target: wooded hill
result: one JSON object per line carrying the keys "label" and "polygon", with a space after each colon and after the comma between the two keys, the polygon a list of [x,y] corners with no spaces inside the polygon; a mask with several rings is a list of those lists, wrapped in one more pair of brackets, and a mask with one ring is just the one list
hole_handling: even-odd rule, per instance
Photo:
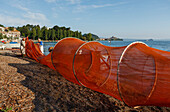
{"label": "wooded hill", "polygon": [[37,40],[39,38],[43,40],[58,40],[62,39],[66,37],[74,37],[84,40],[91,41],[96,39],[94,38],[93,37],[91,33],[89,33],[85,35],[81,35],[83,34],[79,31],[72,31],[70,27],[67,28],[63,26],[64,27],[60,27],[56,25],[55,26],[51,28],[47,28],[46,26],[41,27],[38,25],[32,25],[28,24],[26,25],[25,25],[21,27],[17,27],[17,30],[21,32],[21,36],[27,37],[27,36],[31,39]]}

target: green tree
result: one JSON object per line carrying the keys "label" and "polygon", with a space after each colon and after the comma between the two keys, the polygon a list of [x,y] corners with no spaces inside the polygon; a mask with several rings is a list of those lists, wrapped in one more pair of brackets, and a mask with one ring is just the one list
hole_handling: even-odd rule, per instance
{"label": "green tree", "polygon": [[25,37],[25,32],[24,34],[22,31],[21,36]]}
{"label": "green tree", "polygon": [[92,35],[93,34],[89,33],[86,35],[86,39],[89,41],[93,40],[92,39]]}
{"label": "green tree", "polygon": [[56,25],[52,28],[55,30],[58,30],[59,28],[60,27]]}
{"label": "green tree", "polygon": [[2,37],[7,38],[9,38],[5,35]]}
{"label": "green tree", "polygon": [[32,34],[33,40],[35,40],[36,34],[36,29],[34,27],[32,30]]}
{"label": "green tree", "polygon": [[38,24],[36,27],[36,39],[40,38],[41,36],[40,26]]}
{"label": "green tree", "polygon": [[73,31],[70,31],[70,37],[73,37]]}
{"label": "green tree", "polygon": [[75,37],[79,38],[78,35],[78,31],[75,31],[74,36]]}
{"label": "green tree", "polygon": [[0,27],[4,27],[4,25],[0,24]]}
{"label": "green tree", "polygon": [[59,41],[60,37],[60,30],[58,29],[56,35],[56,37]]}
{"label": "green tree", "polygon": [[24,31],[26,38],[28,36],[29,38],[30,34],[30,31],[28,27],[26,27],[25,26]]}
{"label": "green tree", "polygon": [[67,37],[67,32],[68,31],[64,30],[63,35],[64,38]]}
{"label": "green tree", "polygon": [[52,33],[51,29],[49,30],[47,30],[48,34],[48,40],[52,40]]}
{"label": "green tree", "polygon": [[82,36],[81,32],[78,33],[78,38],[83,39]]}
{"label": "green tree", "polygon": [[14,31],[14,27],[10,27],[8,28],[10,31]]}
{"label": "green tree", "polygon": [[44,35],[43,33],[44,40],[48,40],[48,30],[46,28],[44,31]]}
{"label": "green tree", "polygon": [[86,37],[82,37],[82,40],[86,40]]}
{"label": "green tree", "polygon": [[39,37],[42,41],[43,39],[43,33],[40,29],[40,33],[38,39]]}
{"label": "green tree", "polygon": [[55,40],[64,38],[65,37],[75,37],[79,38],[83,40],[87,40],[89,41],[94,40],[94,37],[98,38],[96,34],[95,36],[93,33],[93,35],[90,33],[82,35],[82,33],[78,31],[72,31],[69,26],[68,28],[67,28],[63,26],[64,27],[60,27],[56,25],[52,28],[51,28],[48,30],[46,26],[43,26],[41,29],[39,25],[32,25],[28,24],[26,25],[25,25],[21,27],[17,27],[17,30],[21,32],[21,36],[30,36],[31,34],[31,37],[35,37],[33,35],[34,33],[33,32],[34,28],[36,31],[36,35],[35,39],[40,38],[43,40],[50,40],[48,39],[54,40],[55,38]]}
{"label": "green tree", "polygon": [[60,29],[60,37],[58,38],[62,39],[63,37],[63,31],[64,30]]}
{"label": "green tree", "polygon": [[56,36],[55,31],[56,30],[52,29],[52,36],[51,34],[52,40],[56,39],[55,36]]}
{"label": "green tree", "polygon": [[67,37],[71,37],[71,35],[70,30],[67,30]]}
{"label": "green tree", "polygon": [[3,39],[3,36],[1,32],[0,35],[0,39]]}

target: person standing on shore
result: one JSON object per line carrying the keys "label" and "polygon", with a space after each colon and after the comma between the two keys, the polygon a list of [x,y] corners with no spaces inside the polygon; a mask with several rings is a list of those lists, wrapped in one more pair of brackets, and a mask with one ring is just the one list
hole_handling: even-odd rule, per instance
{"label": "person standing on shore", "polygon": [[20,43],[20,48],[21,54],[24,58],[25,54],[25,38],[23,38]]}
{"label": "person standing on shore", "polygon": [[41,52],[44,53],[43,50],[43,43],[39,37],[38,40],[38,41]]}

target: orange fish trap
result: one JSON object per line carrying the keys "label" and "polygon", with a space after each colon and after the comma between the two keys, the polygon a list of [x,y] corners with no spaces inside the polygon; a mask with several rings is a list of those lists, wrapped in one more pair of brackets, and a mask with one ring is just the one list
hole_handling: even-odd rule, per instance
{"label": "orange fish trap", "polygon": [[135,42],[127,46],[119,47],[111,47],[103,45],[98,42],[85,42],[81,40],[74,38],[64,38],[57,43],[52,51],[46,56],[43,54],[41,52],[38,45],[34,44],[33,41],[29,40],[26,41],[26,55],[31,58],[42,64],[46,65],[51,68],[57,71],[64,77],[68,80],[72,82],[102,93],[107,94],[113,97],[122,101],[130,106],[142,106],[146,105],[161,106],[165,106],[170,107],[170,52],[160,50],[152,48],[141,42]]}

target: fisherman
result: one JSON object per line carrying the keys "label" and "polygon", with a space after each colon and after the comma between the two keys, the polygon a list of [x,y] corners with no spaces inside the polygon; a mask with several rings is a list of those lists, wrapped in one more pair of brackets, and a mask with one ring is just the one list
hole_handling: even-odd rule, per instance
{"label": "fisherman", "polygon": [[25,38],[23,38],[20,43],[20,47],[21,55],[24,56],[25,54]]}
{"label": "fisherman", "polygon": [[41,52],[44,53],[43,50],[43,43],[40,38],[38,38],[38,42]]}

